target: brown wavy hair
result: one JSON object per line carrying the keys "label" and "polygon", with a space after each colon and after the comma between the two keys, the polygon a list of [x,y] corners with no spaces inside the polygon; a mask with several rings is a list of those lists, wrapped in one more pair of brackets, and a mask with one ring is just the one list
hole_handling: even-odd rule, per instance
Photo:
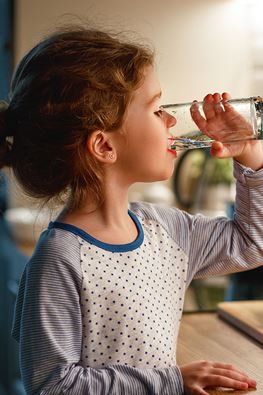
{"label": "brown wavy hair", "polygon": [[0,109],[0,166],[11,166],[17,179],[28,196],[44,199],[45,203],[51,200],[61,200],[63,196],[70,197],[74,208],[80,208],[87,199],[92,199],[99,203],[103,198],[103,175],[101,165],[87,152],[86,143],[89,134],[96,130],[113,131],[121,126],[127,106],[135,89],[141,84],[144,67],[153,64],[153,51],[148,47],[123,40],[120,36],[97,30],[77,27],[58,31],[48,36],[25,55],[19,64],[12,80],[9,105],[2,105]]}

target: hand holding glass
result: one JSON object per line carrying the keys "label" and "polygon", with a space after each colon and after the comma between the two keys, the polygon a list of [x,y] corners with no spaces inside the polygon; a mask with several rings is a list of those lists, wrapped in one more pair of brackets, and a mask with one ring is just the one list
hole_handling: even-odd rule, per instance
{"label": "hand holding glass", "polygon": [[260,96],[248,98],[231,100],[222,100],[218,102],[211,101],[197,102],[178,104],[169,104],[161,107],[164,111],[175,117],[176,121],[175,126],[169,130],[173,137],[169,139],[169,148],[173,150],[179,150],[210,147],[213,141],[219,141],[226,144],[234,143],[238,141],[242,141],[263,139],[263,127],[262,123],[263,113],[263,100]]}

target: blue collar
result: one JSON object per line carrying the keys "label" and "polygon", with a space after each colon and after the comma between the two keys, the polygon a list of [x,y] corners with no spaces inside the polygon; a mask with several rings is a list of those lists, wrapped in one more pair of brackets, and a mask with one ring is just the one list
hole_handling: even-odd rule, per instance
{"label": "blue collar", "polygon": [[126,252],[134,250],[140,247],[143,242],[144,238],[144,234],[142,226],[140,222],[136,216],[128,209],[128,213],[135,224],[138,232],[137,238],[133,242],[125,244],[111,244],[105,243],[95,238],[83,230],[73,225],[56,221],[51,221],[49,224],[48,229],[56,228],[65,230],[74,234],[80,237],[85,240],[91,244],[96,246],[102,249],[113,252]]}

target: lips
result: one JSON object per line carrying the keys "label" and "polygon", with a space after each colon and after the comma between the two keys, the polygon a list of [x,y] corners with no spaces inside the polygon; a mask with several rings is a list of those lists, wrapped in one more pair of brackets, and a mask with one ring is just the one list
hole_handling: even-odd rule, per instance
{"label": "lips", "polygon": [[168,148],[167,151],[174,155],[176,158],[177,156],[177,154],[176,150],[172,150]]}
{"label": "lips", "polygon": [[177,157],[177,153],[175,149],[171,149],[171,145],[172,146],[175,139],[170,134],[169,137],[167,139],[167,151],[171,153],[172,155],[173,153],[173,156]]}

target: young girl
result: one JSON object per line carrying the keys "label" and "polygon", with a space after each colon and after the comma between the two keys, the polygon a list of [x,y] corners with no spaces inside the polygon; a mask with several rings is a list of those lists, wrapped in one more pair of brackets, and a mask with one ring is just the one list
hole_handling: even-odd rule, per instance
{"label": "young girl", "polygon": [[[263,159],[261,144],[257,142],[238,143],[228,146],[218,142],[213,143],[212,154],[218,157],[233,156],[237,187],[236,216],[233,221],[223,218],[210,219],[199,215],[192,216],[175,208],[165,208],[145,203],[133,203],[128,207],[128,189],[133,183],[166,180],[172,175],[176,154],[167,149],[168,130],[177,121],[160,108],[161,89],[154,70],[153,54],[148,48],[122,41],[120,37],[98,31],[79,28],[57,32],[43,40],[23,58],[16,71],[12,84],[9,104],[2,105],[0,126],[1,166],[9,165],[26,192],[47,202],[57,198],[64,198],[65,204],[60,216],[44,231],[22,276],[17,302],[13,334],[20,346],[21,373],[27,394],[177,394],[207,394],[204,388],[219,386],[240,389],[256,386],[256,382],[233,366],[218,362],[199,361],[180,367],[176,365],[176,343],[186,290],[192,279],[248,269],[262,264],[263,231],[262,227]],[[236,114],[227,104],[221,109],[219,94],[206,95],[204,103],[205,119],[197,111],[195,118],[197,125],[208,134],[223,123],[230,132]]]}

